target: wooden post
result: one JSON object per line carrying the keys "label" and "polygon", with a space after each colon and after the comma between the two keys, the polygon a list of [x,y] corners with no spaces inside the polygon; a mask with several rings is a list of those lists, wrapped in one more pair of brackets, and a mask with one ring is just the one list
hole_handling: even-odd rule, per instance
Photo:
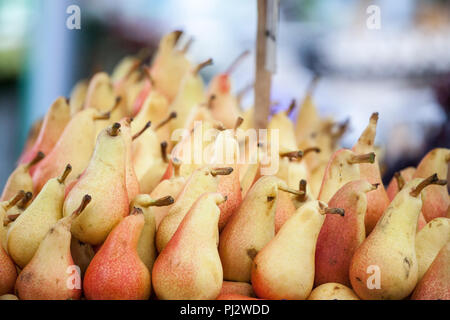
{"label": "wooden post", "polygon": [[271,77],[273,72],[275,72],[275,56],[278,16],[278,12],[279,0],[257,0],[258,15],[257,30],[256,59],[256,64],[254,92],[254,101],[255,105],[254,120],[255,127],[258,129],[267,127],[268,118],[270,114],[271,86]]}

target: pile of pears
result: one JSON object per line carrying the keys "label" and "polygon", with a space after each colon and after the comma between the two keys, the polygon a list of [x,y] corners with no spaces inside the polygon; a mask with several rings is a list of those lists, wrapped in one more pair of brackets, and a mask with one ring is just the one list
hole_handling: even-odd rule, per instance
{"label": "pile of pears", "polygon": [[[194,65],[186,56],[193,41],[183,41],[182,32],[174,31],[164,36],[153,59],[144,51],[119,61],[112,74],[100,72],[76,84],[69,98],[59,97],[52,104],[44,118],[33,126],[16,168],[7,181],[0,198],[0,299],[184,300],[193,299],[238,300],[242,299],[345,300],[372,299],[450,299],[450,201],[446,181],[450,159],[450,149],[440,148],[431,150],[418,165],[399,171],[385,189],[381,179],[382,150],[374,144],[379,114],[372,114],[365,129],[351,149],[340,147],[340,140],[348,127],[348,122],[340,123],[319,114],[312,98],[318,79],[313,79],[298,109],[296,123],[291,120],[297,105],[295,100],[284,110],[272,115],[267,126],[269,138],[264,141],[254,141],[242,133],[253,128],[254,107],[242,108],[241,99],[246,90],[233,94],[230,77],[248,52],[241,54],[226,71],[216,75],[207,86],[198,72],[212,63],[211,59]],[[264,169],[277,162],[277,172],[268,175]],[[227,157],[218,157],[225,149]]]}

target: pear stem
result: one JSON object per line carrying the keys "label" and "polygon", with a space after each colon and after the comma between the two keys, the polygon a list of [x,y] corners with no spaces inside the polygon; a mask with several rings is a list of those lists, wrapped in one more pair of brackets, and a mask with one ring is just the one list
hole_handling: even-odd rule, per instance
{"label": "pear stem", "polygon": [[416,197],[420,194],[423,189],[429,185],[433,185],[431,184],[438,185],[446,185],[447,181],[445,180],[439,180],[437,175],[436,173],[432,175],[424,180],[415,187],[410,193],[411,196]]}
{"label": "pear stem", "polygon": [[305,192],[297,190],[292,189],[287,187],[286,188],[281,186],[279,186],[278,189],[282,191],[290,193],[300,197],[305,195]]}
{"label": "pear stem", "polygon": [[303,155],[305,155],[310,152],[320,153],[321,151],[321,149],[317,147],[310,147],[303,150]]}
{"label": "pear stem", "polygon": [[172,196],[166,196],[155,200],[153,199],[149,201],[141,202],[139,204],[144,207],[148,207],[155,206],[159,207],[163,206],[167,206],[173,204],[175,200],[174,199]]}
{"label": "pear stem", "polygon": [[374,183],[376,184],[372,184],[372,187],[370,191],[376,190],[380,184],[381,183]]}
{"label": "pear stem", "polygon": [[236,121],[235,125],[234,126],[234,130],[237,130],[242,124],[244,120],[243,118],[239,116]]}
{"label": "pear stem", "polygon": [[137,207],[132,207],[134,208],[130,211],[129,215],[131,216],[132,215],[136,215],[143,214],[143,210],[142,209]]}
{"label": "pear stem", "polygon": [[22,199],[17,205],[17,207],[21,209],[25,209],[26,208],[28,204],[31,200],[33,196],[32,192],[26,192],[25,196]]}
{"label": "pear stem", "polygon": [[193,73],[195,75],[197,75],[198,74],[200,70],[209,65],[212,65],[213,61],[211,58],[199,64],[194,68]]}
{"label": "pear stem", "polygon": [[72,166],[70,164],[66,164],[68,165],[66,166],[64,171],[61,176],[57,179],[60,184],[63,184],[65,181],[67,177],[70,173],[72,170]]}
{"label": "pear stem", "polygon": [[13,198],[9,200],[5,207],[5,210],[7,210],[15,205],[24,197],[25,197],[26,194],[24,190],[20,190]]}
{"label": "pear stem", "polygon": [[111,136],[113,137],[118,135],[120,131],[120,127],[121,127],[120,123],[116,123],[118,122],[115,123],[107,129],[107,133]]}
{"label": "pear stem", "polygon": [[183,33],[183,31],[181,30],[176,30],[172,32],[175,36],[175,40],[174,44],[176,44],[180,38]]}
{"label": "pear stem", "polygon": [[39,151],[33,159],[26,165],[26,169],[28,170],[42,160],[45,156],[45,154],[43,152]]}
{"label": "pear stem", "polygon": [[155,86],[155,82],[152,76],[149,68],[144,68],[144,73],[148,79],[152,87]]}
{"label": "pear stem", "polygon": [[446,163],[449,163],[450,161],[450,152],[446,157],[445,159]]}
{"label": "pear stem", "polygon": [[298,200],[301,202],[304,202],[306,199],[306,193],[307,181],[305,179],[301,179],[299,183],[299,191],[303,193],[303,194],[298,196]]}
{"label": "pear stem", "polygon": [[358,155],[352,155],[348,161],[349,164],[371,163],[374,163],[375,159],[375,153],[373,152],[370,153]]}
{"label": "pear stem", "polygon": [[110,119],[111,114],[109,111],[102,114],[96,115],[93,118],[94,121],[101,120],[106,120]]}
{"label": "pear stem", "polygon": [[227,69],[226,68],[225,74],[229,75],[235,71],[235,70],[243,60],[245,58],[249,55],[250,51],[248,50],[246,50],[243,52],[237,57],[235,59]]}
{"label": "pear stem", "polygon": [[189,39],[181,50],[181,53],[186,54],[187,52],[190,48],[194,40],[193,37],[190,37]]}
{"label": "pear stem", "polygon": [[325,207],[327,208],[323,208],[321,211],[322,214],[338,214],[343,217],[345,214],[345,210],[341,208],[333,208]]}
{"label": "pear stem", "polygon": [[165,163],[168,163],[167,150],[168,145],[166,141],[164,141],[160,143],[161,153],[162,158]]}
{"label": "pear stem", "polygon": [[282,157],[288,157],[290,159],[295,158],[297,159],[301,159],[302,158],[304,154],[303,151],[299,150],[297,151],[295,151],[280,153],[281,158]]}
{"label": "pear stem", "polygon": [[88,194],[86,194],[82,199],[80,206],[76,209],[75,210],[71,215],[71,217],[76,217],[82,213],[83,211],[91,201],[92,199],[90,195]]}
{"label": "pear stem", "polygon": [[374,124],[377,124],[379,117],[379,113],[377,112],[376,112],[372,113],[372,114],[369,121]]}
{"label": "pear stem", "polygon": [[177,113],[175,112],[171,112],[168,117],[156,126],[155,130],[157,130],[165,125],[173,119],[177,117]]}
{"label": "pear stem", "polygon": [[213,177],[214,177],[218,175],[228,175],[232,173],[233,172],[233,168],[231,167],[224,167],[220,168],[214,168],[210,169],[210,172]]}
{"label": "pear stem", "polygon": [[291,115],[296,106],[296,99],[292,99],[292,100],[287,110],[286,111],[286,115],[289,116]]}
{"label": "pear stem", "polygon": [[137,138],[151,126],[151,121],[148,121],[142,129],[134,135],[133,134],[132,140],[135,140]]}
{"label": "pear stem", "polygon": [[171,159],[173,167],[174,167],[174,174],[175,176],[179,176],[180,167],[181,165],[181,161],[179,159],[174,157],[174,158]]}
{"label": "pear stem", "polygon": [[216,96],[217,95],[213,94],[208,98],[208,100],[206,104],[208,109],[212,109],[213,107],[213,102],[216,98]]}
{"label": "pear stem", "polygon": [[398,188],[398,190],[402,190],[403,186],[404,188],[405,182],[405,181],[403,177],[402,177],[400,172],[396,172],[395,171],[394,176],[397,182]]}

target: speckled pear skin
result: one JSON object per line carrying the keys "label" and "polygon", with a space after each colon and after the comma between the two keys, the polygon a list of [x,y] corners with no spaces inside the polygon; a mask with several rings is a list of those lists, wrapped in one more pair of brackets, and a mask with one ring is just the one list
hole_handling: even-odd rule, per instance
{"label": "speckled pear skin", "polygon": [[17,273],[16,268],[12,260],[5,251],[1,245],[0,248],[0,280],[1,278],[0,285],[0,295],[6,294],[12,291],[14,287],[15,281],[16,283]]}

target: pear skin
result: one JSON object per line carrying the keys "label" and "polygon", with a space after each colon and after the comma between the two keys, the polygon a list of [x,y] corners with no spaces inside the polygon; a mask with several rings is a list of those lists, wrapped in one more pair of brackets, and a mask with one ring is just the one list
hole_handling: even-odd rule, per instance
{"label": "pear skin", "polygon": [[1,245],[0,247],[0,295],[3,295],[9,293],[13,290],[15,282],[16,282],[17,274],[16,268],[12,260],[5,251]]}
{"label": "pear skin", "polygon": [[66,197],[64,204],[64,217],[73,212],[80,202],[82,197],[86,194],[90,194],[93,199],[88,208],[80,215],[76,218],[72,225],[72,232],[74,237],[85,243],[96,245],[102,243],[106,238],[108,234],[120,221],[130,211],[128,207],[129,203],[125,180],[126,168],[126,145],[120,131],[120,124],[116,123],[101,132],[98,138],[94,153],[88,166],[82,176],[72,188]]}
{"label": "pear skin", "polygon": [[166,98],[161,94],[156,91],[152,91],[145,100],[141,109],[134,118],[134,119],[131,125],[132,129],[132,135],[136,134],[149,120],[155,127],[159,124],[169,116],[168,109],[168,103]]}
{"label": "pear skin", "polygon": [[325,216],[322,208],[326,208],[326,204],[316,201],[312,201],[307,203],[297,210],[295,214],[286,222],[277,234],[256,256],[253,261],[251,273],[251,282],[256,294],[259,298],[270,299],[304,300],[308,297],[312,289],[314,282],[314,255],[318,234],[325,218]]}
{"label": "pear skin", "polygon": [[[404,185],[412,179],[415,171],[415,167],[407,167],[399,172],[400,177],[396,177],[394,176],[391,180],[386,190],[386,192],[390,201],[392,201],[397,193],[399,192]],[[399,186],[399,178],[401,182]]]}
{"label": "pear skin", "polygon": [[[373,163],[362,163],[359,165],[360,169],[360,175],[361,179],[365,179],[372,184],[379,184],[376,189],[367,193],[367,210],[365,218],[366,231],[368,235],[375,226],[377,222],[384,212],[390,202],[383,184],[382,182],[379,164],[376,156]],[[378,118],[378,113],[373,113],[370,118],[370,121],[367,127],[361,135],[358,141],[352,149],[355,153],[360,154],[375,152],[374,143]]]}
{"label": "pear skin", "polygon": [[331,282],[340,283],[346,286],[350,286],[350,281],[348,273],[352,257],[357,248],[364,240],[366,235],[364,221],[367,205],[366,193],[375,189],[375,187],[365,180],[356,180],[346,184],[342,188],[337,191],[328,204],[331,207],[337,207],[345,210],[345,215],[342,217],[338,215],[327,215],[318,237],[315,256],[315,286]]}
{"label": "pear skin", "polygon": [[450,300],[450,260],[450,242],[447,242],[442,248],[429,268],[415,289],[411,299],[414,300]]}
{"label": "pear skin", "polygon": [[[53,148],[70,120],[70,110],[66,98],[62,97],[58,97],[50,107],[44,119],[36,141],[31,149],[21,157],[18,164],[25,164],[31,162],[34,157],[40,152],[48,155]],[[34,173],[32,169],[30,173]]]}
{"label": "pear skin", "polygon": [[450,239],[450,218],[440,217],[432,220],[421,230],[416,235],[416,241],[415,246],[418,263],[418,273],[419,271],[418,279],[420,281],[436,257],[439,251]]}
{"label": "pear skin", "polygon": [[145,218],[140,209],[133,209],[130,215],[124,218],[111,232],[104,243],[94,257],[86,271],[83,283],[83,288],[85,296],[88,300],[148,300],[151,290],[151,282],[150,273],[147,268],[138,255],[137,248],[140,236],[145,223]]}
{"label": "pear skin", "polygon": [[87,79],[85,79],[77,82],[72,89],[70,95],[69,103],[70,111],[70,116],[72,116],[82,110],[84,105],[89,83]]}
{"label": "pear skin", "polygon": [[124,118],[119,122],[121,125],[121,130],[122,136],[125,142],[126,148],[126,169],[125,178],[126,186],[128,197],[128,199],[132,199],[139,194],[140,191],[139,186],[139,182],[136,175],[133,164],[132,145],[132,140],[130,124],[131,120],[130,118]]}
{"label": "pear skin", "polygon": [[152,281],[155,292],[159,299],[170,300],[196,300],[215,299],[219,294],[222,287],[223,277],[222,267],[217,247],[219,238],[218,225],[220,213],[218,205],[227,199],[219,193],[205,193],[194,204],[184,218],[175,233],[156,260],[153,269]]}
{"label": "pear skin", "polygon": [[291,199],[291,195],[285,192],[279,191],[278,196],[278,200],[276,205],[275,220],[275,233],[279,233],[278,232],[287,220],[295,213],[296,209]]}
{"label": "pear skin", "polygon": [[268,141],[271,141],[271,130],[278,130],[279,142],[279,152],[283,153],[284,152],[288,152],[297,149],[297,143],[294,129],[294,125],[285,112],[281,111],[273,116],[269,122],[267,127],[269,136]]}
{"label": "pear skin", "polygon": [[227,224],[220,234],[219,250],[224,272],[224,279],[233,281],[250,282],[252,260],[261,249],[274,237],[275,231],[275,213],[279,186],[286,186],[282,180],[273,176],[263,176],[255,183],[243,200],[238,210],[232,215]]}
{"label": "pear skin", "polygon": [[366,300],[373,299],[402,299],[408,296],[413,290],[417,283],[418,277],[418,265],[415,248],[415,239],[418,219],[422,208],[422,200],[420,194],[424,187],[437,182],[437,176],[433,175],[426,179],[416,178],[407,183],[390,204],[371,233],[357,249],[350,264],[350,280],[353,288],[359,297]]}
{"label": "pear skin", "polygon": [[[422,212],[427,222],[428,222],[437,217],[445,217],[447,213],[447,209],[450,204],[450,198],[448,192],[447,186],[443,185],[432,185],[424,190],[422,195],[423,203]],[[447,179],[448,169],[448,165],[450,161],[450,149],[438,148],[430,151],[420,162],[412,178],[425,178],[436,172],[439,179]]]}
{"label": "pear skin", "polygon": [[64,197],[65,182],[71,170],[71,166],[67,165],[64,171],[60,177],[51,179],[46,183],[41,191],[34,200],[18,218],[14,222],[8,231],[7,236],[7,244],[8,252],[16,264],[22,268],[26,266],[33,257],[40,244],[52,226],[62,217]]}
{"label": "pear skin", "polygon": [[310,83],[305,96],[301,104],[297,117],[295,132],[297,140],[300,143],[308,138],[312,133],[316,131],[320,125],[320,116],[317,109],[312,96],[316,87],[318,78],[316,76]]}
{"label": "pear skin", "polygon": [[339,283],[326,283],[317,287],[313,290],[307,300],[360,300],[353,290]]}
{"label": "pear skin", "polygon": [[217,192],[218,178],[213,176],[211,168],[205,167],[195,171],[187,181],[181,192],[167,214],[161,222],[158,228],[156,236],[156,243],[158,252],[161,252],[175,233],[181,222],[193,204],[198,198],[202,194],[206,192]]}
{"label": "pear skin", "polygon": [[33,176],[34,193],[37,194],[48,180],[54,177],[64,170],[65,165],[69,162],[72,166],[72,172],[65,184],[68,184],[77,178],[84,171],[88,164],[94,149],[95,141],[95,123],[96,109],[87,109],[81,111],[72,117],[52,150],[48,153],[44,159],[37,164]]}
{"label": "pear skin", "polygon": [[[150,194],[150,198],[157,199],[167,195],[171,196],[175,199],[177,199],[185,184],[187,180],[183,177],[173,177],[170,179],[164,180],[159,183]],[[155,218],[156,228],[157,230],[159,226],[164,217],[166,216],[173,204],[172,205],[157,207],[153,207]]]}
{"label": "pear skin", "polygon": [[223,281],[222,288],[219,295],[233,294],[237,294],[249,297],[255,297],[255,293],[254,293],[252,285],[248,283],[244,282],[227,281]]}
{"label": "pear skin", "polygon": [[90,196],[86,195],[79,206],[72,215],[66,217],[61,219],[52,226],[40,244],[39,247],[31,260],[21,272],[17,280],[15,290],[18,297],[22,300],[66,300],[70,299],[77,300],[81,297],[81,276],[73,261],[70,248],[71,244],[71,235],[70,230],[73,219],[84,210],[91,200]]}
{"label": "pear skin", "polygon": [[108,74],[104,72],[99,72],[94,75],[91,79],[88,86],[86,94],[84,108],[92,108],[97,110],[101,112],[106,112],[115,104],[116,96],[110,78]]}

